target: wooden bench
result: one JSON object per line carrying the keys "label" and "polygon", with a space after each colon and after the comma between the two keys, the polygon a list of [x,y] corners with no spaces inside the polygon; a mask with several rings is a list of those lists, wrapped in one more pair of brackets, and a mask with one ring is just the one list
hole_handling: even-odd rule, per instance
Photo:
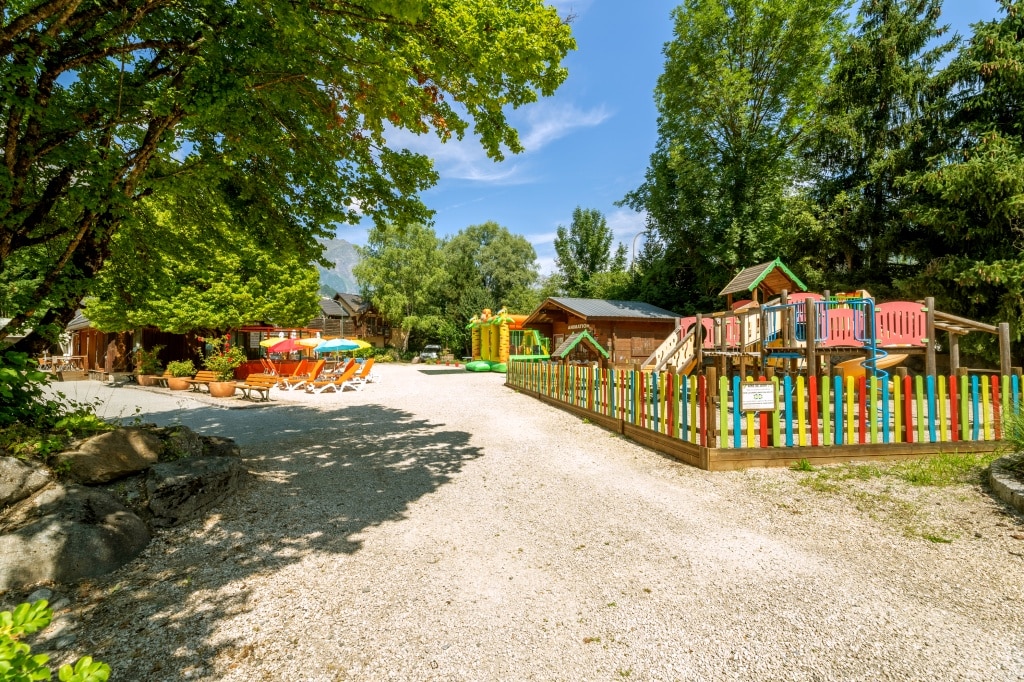
{"label": "wooden bench", "polygon": [[212,382],[219,381],[217,373],[209,370],[201,370],[190,380],[192,385],[192,391],[201,392],[205,386],[208,393],[209,390],[209,383]]}
{"label": "wooden bench", "polygon": [[280,377],[268,374],[251,374],[242,382],[236,382],[236,388],[242,391],[243,397],[249,400],[265,402],[269,401],[269,395],[270,389],[276,385]]}

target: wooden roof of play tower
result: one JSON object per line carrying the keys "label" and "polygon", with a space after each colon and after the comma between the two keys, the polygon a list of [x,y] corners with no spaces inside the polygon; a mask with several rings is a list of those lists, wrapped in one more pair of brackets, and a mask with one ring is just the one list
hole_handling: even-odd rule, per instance
{"label": "wooden roof of play tower", "polygon": [[719,295],[726,296],[731,307],[734,294],[743,294],[758,302],[763,302],[779,294],[784,290],[791,292],[798,291],[806,291],[807,287],[800,281],[798,277],[783,264],[777,257],[774,261],[757,265],[743,269],[723,288]]}

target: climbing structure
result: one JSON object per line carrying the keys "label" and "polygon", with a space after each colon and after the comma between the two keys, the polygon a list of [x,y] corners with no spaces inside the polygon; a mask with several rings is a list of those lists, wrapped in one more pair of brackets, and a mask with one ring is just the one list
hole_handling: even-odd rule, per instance
{"label": "climbing structure", "polygon": [[[981,332],[999,335],[1002,370],[1010,374],[1009,336],[1007,323],[994,326],[935,310],[932,299],[878,303],[864,290],[833,295],[802,291],[792,294],[783,289],[776,298],[758,303],[756,293],[751,299],[738,301],[727,311],[681,318],[675,331],[648,358],[643,366],[659,371],[670,369],[687,374],[700,371],[707,366],[717,366],[719,377],[736,371],[740,376],[780,373],[833,374],[844,378],[865,376],[883,380],[889,377],[886,369],[901,364],[913,355],[924,355],[926,375],[935,375],[937,333],[947,333],[951,373],[956,374],[959,368],[959,338],[966,333]],[[750,285],[764,296],[764,283],[774,271],[785,267],[775,262],[749,268],[744,277],[737,276],[738,287]]]}

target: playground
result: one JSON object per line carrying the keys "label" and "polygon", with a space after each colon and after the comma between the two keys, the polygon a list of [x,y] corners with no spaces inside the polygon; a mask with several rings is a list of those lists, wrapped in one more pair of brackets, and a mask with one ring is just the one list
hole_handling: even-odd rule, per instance
{"label": "playground", "polygon": [[[990,325],[934,309],[934,300],[877,302],[868,292],[813,293],[779,260],[744,269],[722,291],[728,310],[680,318],[675,329],[642,364],[623,366],[600,362],[583,364],[511,362],[507,383],[539,398],[597,420],[609,428],[704,469],[722,469],[791,464],[801,459],[822,463],[868,458],[916,457],[945,450],[991,451],[1000,445],[1004,417],[1021,412],[1021,371],[1011,363],[1009,324]],[[961,366],[960,338],[975,333],[997,336],[1001,360],[999,370]]]}

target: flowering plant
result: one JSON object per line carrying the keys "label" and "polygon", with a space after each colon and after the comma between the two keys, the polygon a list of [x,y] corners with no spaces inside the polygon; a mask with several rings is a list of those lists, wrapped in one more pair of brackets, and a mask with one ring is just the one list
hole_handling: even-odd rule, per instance
{"label": "flowering plant", "polygon": [[162,372],[163,366],[158,356],[160,352],[165,346],[159,345],[147,350],[141,347],[136,348],[134,352],[134,361],[137,373],[143,375],[156,375]]}
{"label": "flowering plant", "polygon": [[204,368],[217,373],[219,381],[230,381],[234,379],[234,370],[247,360],[245,353],[240,347],[230,345],[229,339],[225,338],[206,339],[209,349],[204,358]]}

